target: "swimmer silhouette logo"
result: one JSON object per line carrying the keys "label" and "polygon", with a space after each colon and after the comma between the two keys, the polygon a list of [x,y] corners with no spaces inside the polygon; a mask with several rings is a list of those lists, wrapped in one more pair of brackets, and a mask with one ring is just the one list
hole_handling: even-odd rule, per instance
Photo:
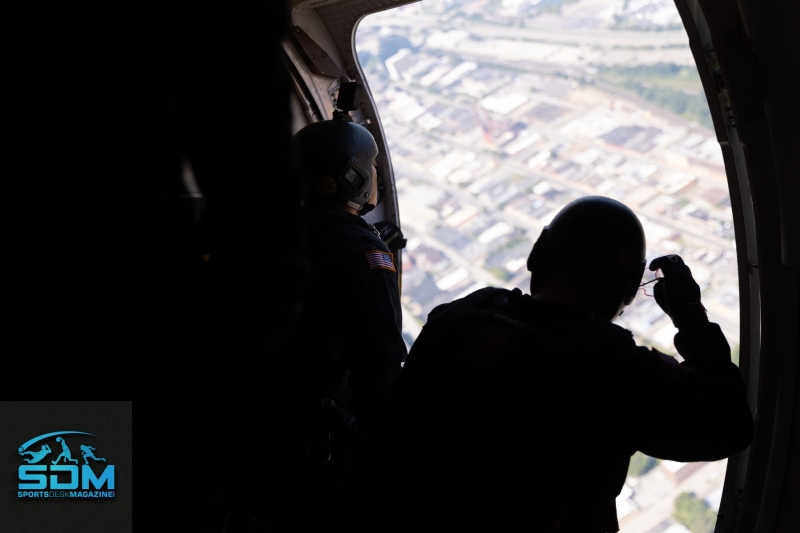
{"label": "swimmer silhouette logo", "polygon": [[[98,450],[93,446],[86,444],[86,436],[95,437],[90,433],[71,431],[61,431],[40,435],[24,443],[17,450],[25,464],[19,466],[18,498],[115,498],[115,468],[113,464],[109,464],[105,457],[99,457],[94,453]],[[72,457],[71,447],[78,446],[84,463]],[[34,444],[42,443],[39,450],[35,450]],[[52,449],[50,443],[41,442],[53,438]],[[53,459],[52,457],[60,449],[60,454]],[[68,434],[70,441],[65,440]],[[102,465],[102,470],[97,472]]]}

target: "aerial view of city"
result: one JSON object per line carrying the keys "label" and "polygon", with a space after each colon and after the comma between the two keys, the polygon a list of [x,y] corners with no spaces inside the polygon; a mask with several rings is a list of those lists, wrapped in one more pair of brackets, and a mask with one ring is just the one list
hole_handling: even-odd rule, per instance
{"label": "aerial view of city", "polygon": [[[394,166],[403,232],[409,241],[403,255],[402,294],[405,342],[411,345],[432,308],[486,286],[517,287],[529,293],[526,259],[541,230],[567,202],[585,195],[605,195],[625,203],[637,213],[647,234],[647,260],[666,254],[681,254],[701,287],[709,318],[721,326],[738,362],[739,300],[732,215],[721,152],[713,132],[708,106],[680,18],[672,0],[427,0],[364,18],[357,29],[356,42],[359,59],[380,114]],[[713,530],[725,473],[726,462],[682,463],[656,460],[636,453],[617,506],[621,532],[707,533]],[[672,340],[676,331],[668,317],[644,291],[616,322],[633,332],[638,342],[677,356]]]}

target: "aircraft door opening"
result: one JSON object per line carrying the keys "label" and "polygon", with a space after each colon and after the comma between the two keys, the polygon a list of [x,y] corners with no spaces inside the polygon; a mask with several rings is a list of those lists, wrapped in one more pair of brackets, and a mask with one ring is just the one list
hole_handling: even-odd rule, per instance
{"label": "aircraft door opening", "polygon": [[[754,238],[744,238],[752,218],[743,165],[732,163],[731,142],[719,134],[721,113],[719,92],[708,93],[714,73],[706,58],[697,62],[703,14],[695,4],[690,12],[700,20],[684,26],[689,9],[666,0],[653,3],[583,0],[576,2],[424,2],[373,15],[361,22],[356,39],[359,61],[382,113],[387,140],[392,152],[398,195],[408,244],[404,274],[404,336],[411,345],[432,308],[485,286],[516,287],[528,292],[529,276],[524,264],[534,239],[560,208],[577,197],[593,194],[618,199],[633,209],[642,220],[648,240],[648,259],[675,252],[685,258],[701,287],[711,320],[720,324],[733,349],[732,358],[746,366],[758,346],[757,279],[754,286],[741,256],[753,257]],[[648,531],[662,526],[712,531],[721,502],[727,463],[662,463],[637,453],[632,459],[629,478],[617,502],[622,531]],[[634,333],[638,342],[674,354],[672,338],[676,330],[654,302],[643,292],[617,322]]]}

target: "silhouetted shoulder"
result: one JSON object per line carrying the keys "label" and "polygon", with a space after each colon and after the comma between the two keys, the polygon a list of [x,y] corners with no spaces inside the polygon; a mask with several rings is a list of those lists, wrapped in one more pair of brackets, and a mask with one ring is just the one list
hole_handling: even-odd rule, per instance
{"label": "silhouetted shoulder", "polygon": [[445,304],[441,304],[433,309],[428,316],[428,322],[443,315],[445,312],[466,309],[489,301],[493,301],[499,297],[501,298],[507,295],[510,291],[501,288],[489,287],[485,287],[474,292],[464,297]]}
{"label": "silhouetted shoulder", "polygon": [[592,321],[585,326],[586,331],[591,334],[594,342],[599,345],[612,345],[616,348],[637,347],[632,332],[616,324],[596,321]]}
{"label": "silhouetted shoulder", "polygon": [[340,256],[372,250],[389,251],[375,228],[360,217],[346,212],[330,210],[331,211],[315,211],[306,213],[304,217],[309,244],[313,248]]}

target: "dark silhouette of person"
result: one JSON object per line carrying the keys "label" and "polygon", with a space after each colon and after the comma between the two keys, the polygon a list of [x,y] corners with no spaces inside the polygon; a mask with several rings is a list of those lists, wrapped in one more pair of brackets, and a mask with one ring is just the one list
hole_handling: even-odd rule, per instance
{"label": "dark silhouette of person", "polygon": [[42,446],[41,450],[37,452],[29,451],[20,451],[19,454],[21,455],[30,454],[32,459],[23,458],[23,460],[30,464],[32,463],[36,463],[42,460],[47,454],[51,453],[50,447],[46,444]]}
{"label": "dark silhouette of person", "polygon": [[337,118],[308,125],[295,134],[293,141],[296,172],[306,185],[303,208],[309,262],[311,271],[301,320],[304,375],[308,378],[302,400],[308,406],[297,418],[305,421],[305,456],[309,467],[298,479],[303,479],[305,500],[316,503],[308,516],[316,515],[320,519],[330,515],[325,511],[335,502],[352,457],[357,435],[370,430],[407,354],[401,331],[401,314],[396,260],[377,230],[361,217],[375,206],[377,194],[377,176],[374,164],[379,152],[374,138],[366,128],[350,121],[348,115],[337,113]]}
{"label": "dark silhouette of person", "polygon": [[98,458],[92,453],[96,450],[94,447],[86,445],[81,445],[80,448],[82,452],[82,455],[84,459],[84,464],[88,464],[88,458],[92,458],[96,461],[101,461],[106,462],[105,458]]}
{"label": "dark silhouette of person", "polygon": [[655,258],[648,267],[664,274],[654,287],[656,301],[679,329],[673,342],[684,361],[634,343],[630,332],[612,323],[633,300],[646,267],[644,229],[633,212],[618,201],[600,197],[585,197],[568,204],[543,230],[528,259],[532,294],[488,287],[432,310],[388,399],[385,416],[358,465],[356,491],[388,530],[412,530],[424,524],[426,528],[542,532],[617,532],[615,499],[624,484],[631,455],[637,450],[654,457],[679,461],[710,461],[724,458],[743,450],[752,440],[753,424],[740,371],[731,361],[730,348],[718,325],[709,322],[689,267],[676,255]]}
{"label": "dark silhouette of person", "polygon": [[61,458],[64,458],[64,462],[70,461],[77,464],[80,462],[76,459],[72,459],[70,450],[63,438],[59,436],[55,440],[62,445],[62,453],[58,456],[56,460],[50,462],[54,465],[58,463]]}

